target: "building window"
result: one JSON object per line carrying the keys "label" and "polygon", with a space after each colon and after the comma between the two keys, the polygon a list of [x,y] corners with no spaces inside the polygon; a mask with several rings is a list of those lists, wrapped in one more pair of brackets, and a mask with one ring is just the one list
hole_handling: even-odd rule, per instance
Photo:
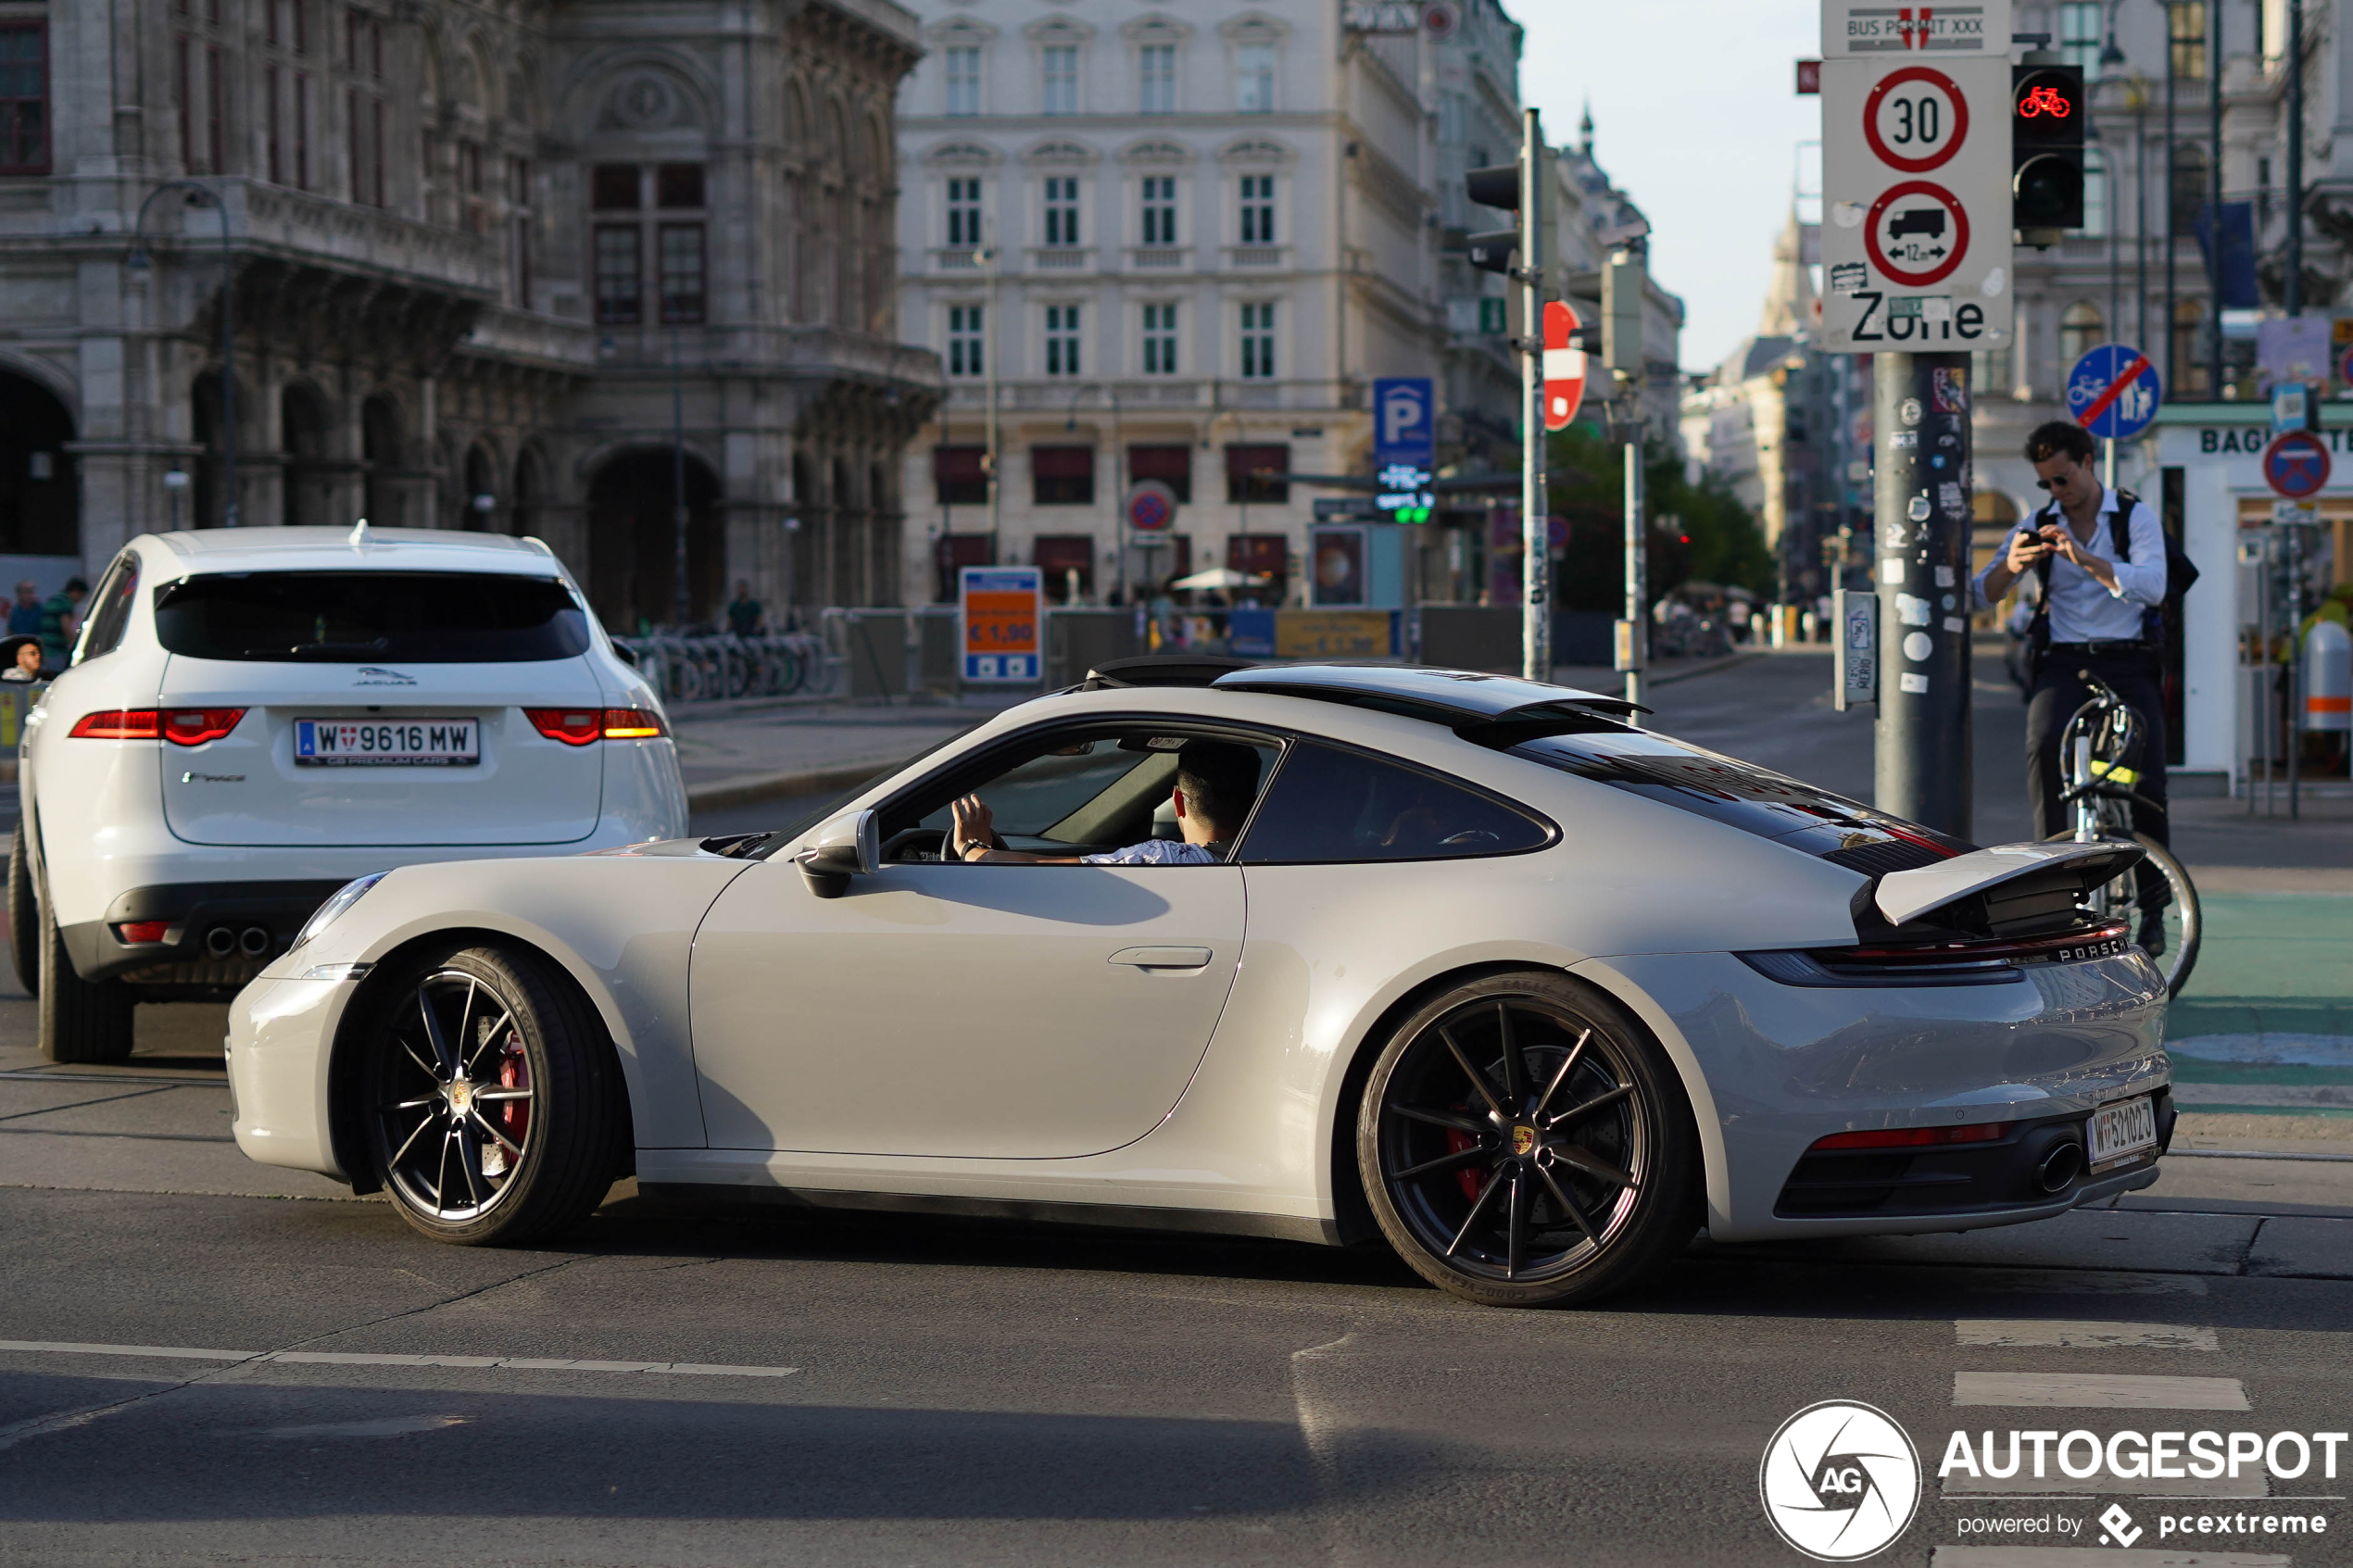
{"label": "building window", "polygon": [[980,49],[976,46],[950,46],[945,51],[946,114],[952,116],[973,116],[980,113]]}
{"label": "building window", "polygon": [[1274,107],[1276,58],[1275,45],[1269,42],[1240,44],[1236,51],[1236,108],[1239,113],[1271,113]]}
{"label": "building window", "polygon": [[198,168],[193,128],[194,101],[191,64],[191,40],[182,36],[175,38],[174,71],[180,146],[183,167],[192,173]]}
{"label": "building window", "polygon": [[298,55],[307,53],[308,34],[306,0],[288,0],[291,21],[291,40],[294,52]]}
{"label": "building window", "polygon": [[1141,204],[1141,222],[1140,244],[1147,245],[1174,245],[1176,242],[1176,181],[1174,176],[1146,176],[1140,182]]}
{"label": "building window", "polygon": [[2103,342],[2104,321],[2099,309],[2087,302],[2079,302],[2067,307],[2060,320],[2058,375],[2064,376],[2081,357]]}
{"label": "building window", "polygon": [[2104,238],[2108,233],[2108,180],[2104,150],[2087,148],[2084,158],[2083,196],[2084,221],[2081,232],[2085,238]]}
{"label": "building window", "polygon": [[1272,379],[1276,373],[1275,345],[1275,305],[1271,302],[1243,303],[1240,307],[1241,333],[1241,375],[1243,379]]}
{"label": "building window", "polygon": [[1064,445],[1061,446],[1034,446],[1030,449],[1034,505],[1091,505],[1095,498],[1093,446]]}
{"label": "building window", "polygon": [[2206,395],[2208,372],[2202,349],[2205,313],[2202,301],[2187,299],[2176,302],[2171,347],[2172,363],[2167,369],[2183,394]]}
{"label": "building window", "polygon": [[1147,374],[1174,375],[1177,370],[1177,304],[1172,302],[1142,305],[1142,370]]}
{"label": "building window", "polygon": [[639,230],[634,225],[598,225],[595,231],[595,258],[598,321],[606,324],[636,324],[642,320],[642,259]]}
{"label": "building window", "polygon": [[1971,378],[1981,398],[2012,398],[2015,393],[2011,349],[2005,348],[1976,351],[1971,356]]}
{"label": "building window", "polygon": [[533,184],[529,160],[511,157],[507,160],[508,175],[510,287],[512,301],[519,308],[531,308],[533,280],[532,232]]}
{"label": "building window", "polygon": [[[1290,453],[1288,445],[1235,445],[1226,447],[1228,503],[1233,504],[1287,504]],[[1269,569],[1263,563],[1252,567],[1237,567],[1237,570],[1262,571]]]}
{"label": "building window", "polygon": [[698,163],[659,165],[656,169],[656,206],[665,209],[699,209],[706,206],[704,165]]}
{"label": "building window", "polygon": [[977,177],[948,179],[946,195],[947,244],[951,246],[979,246],[983,244],[982,232],[981,182]]}
{"label": "building window", "polygon": [[[273,63],[264,67],[262,77],[265,127],[267,179],[273,183],[284,183],[283,148],[282,107],[282,91],[279,69]],[[274,30],[275,6],[271,12]]]}
{"label": "building window", "polygon": [[295,72],[293,78],[292,132],[294,149],[294,172],[296,187],[308,192],[311,187],[308,131],[311,120],[311,79],[307,72]]}
{"label": "building window", "polygon": [[364,110],[361,96],[356,89],[346,89],[346,103],[347,128],[347,169],[349,198],[356,203],[364,203],[367,199],[365,156],[366,142]]}
{"label": "building window", "polygon": [[2168,220],[2171,233],[2186,239],[2195,233],[2197,219],[2208,199],[2207,149],[2199,143],[2184,141],[2175,144]]}
{"label": "building window", "polygon": [[2207,73],[2208,9],[2205,0],[2169,0],[2166,8],[2170,19],[2171,64],[2172,74],[2178,78],[2203,79]]}
{"label": "building window", "polygon": [[976,377],[984,374],[985,307],[978,305],[950,306],[948,312],[948,373],[952,376]]}
{"label": "building window", "polygon": [[658,226],[659,263],[662,321],[666,324],[696,324],[705,320],[704,226],[699,223],[665,223]]}
{"label": "building window", "polygon": [[[1192,499],[1191,483],[1192,447],[1188,444],[1176,443],[1166,445],[1134,445],[1127,448],[1128,477],[1135,482],[1152,480],[1167,484],[1180,505],[1189,505]],[[1172,574],[1179,576],[1188,574],[1182,571]]]}
{"label": "building window", "polygon": [[1081,373],[1080,338],[1081,307],[1076,305],[1047,306],[1045,312],[1046,340],[1046,373],[1051,376],[1076,376]]}
{"label": "building window", "polygon": [[1074,176],[1053,176],[1044,179],[1044,245],[1051,246],[1073,246],[1079,243],[1078,179]]}
{"label": "building window", "polygon": [[933,448],[936,492],[940,506],[985,504],[988,498],[988,448],[980,445],[942,445]]}
{"label": "building window", "polygon": [[1149,44],[1141,46],[1139,52],[1139,112],[1146,114],[1168,114],[1176,111],[1176,46],[1170,44]]}
{"label": "building window", "polygon": [[603,164],[595,166],[592,172],[592,207],[599,211],[638,210],[642,204],[640,174],[637,166],[625,164]]}
{"label": "building window", "polygon": [[1275,240],[1274,176],[1270,174],[1242,175],[1239,182],[1239,243],[1247,245],[1272,245]]}
{"label": "building window", "polygon": [[386,204],[386,119],[384,100],[379,97],[369,99],[371,129],[371,194],[373,205],[383,208]]}
{"label": "building window", "polygon": [[2059,48],[2068,63],[2082,70],[2088,80],[2095,80],[2099,73],[2099,56],[2103,41],[2104,0],[2065,0],[2058,6]]}
{"label": "building window", "polygon": [[1049,115],[1072,115],[1078,112],[1077,47],[1074,45],[1048,45],[1042,49],[1043,85],[1042,112]]}
{"label": "building window", "polygon": [[208,169],[215,173],[224,172],[226,142],[225,119],[226,79],[220,48],[208,46],[206,51],[207,78],[205,142]]}

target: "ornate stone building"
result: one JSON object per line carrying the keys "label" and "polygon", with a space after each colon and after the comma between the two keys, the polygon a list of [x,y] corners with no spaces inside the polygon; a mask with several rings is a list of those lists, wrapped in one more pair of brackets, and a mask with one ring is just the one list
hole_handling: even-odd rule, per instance
{"label": "ornate stone building", "polygon": [[[481,528],[540,534],[581,575],[609,625],[672,618],[676,501],[686,505],[690,598],[706,618],[740,577],[772,604],[892,603],[900,586],[901,451],[939,399],[937,358],[897,342],[895,91],[922,51],[914,16],[890,0],[679,0],[658,6],[566,0],[12,0],[0,14],[0,555],[75,556],[94,569],[132,533],[193,522],[312,523]],[[233,315],[233,495],[223,424],[223,305]]]}

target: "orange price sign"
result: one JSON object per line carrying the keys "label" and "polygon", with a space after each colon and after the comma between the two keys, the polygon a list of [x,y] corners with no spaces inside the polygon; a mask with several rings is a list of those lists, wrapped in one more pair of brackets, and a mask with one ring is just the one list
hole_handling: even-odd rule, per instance
{"label": "orange price sign", "polygon": [[966,567],[961,571],[962,676],[965,684],[1033,683],[1042,678],[1042,577],[1037,567]]}

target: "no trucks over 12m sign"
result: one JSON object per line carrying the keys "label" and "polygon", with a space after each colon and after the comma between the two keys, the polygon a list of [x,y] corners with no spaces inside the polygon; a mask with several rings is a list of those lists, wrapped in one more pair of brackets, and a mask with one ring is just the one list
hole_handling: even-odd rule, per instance
{"label": "no trucks over 12m sign", "polygon": [[1831,0],[1823,8],[1823,283],[1821,346],[1832,352],[1970,351],[2008,346],[2013,336],[2009,6],[2002,0],[1974,6],[1919,7]]}

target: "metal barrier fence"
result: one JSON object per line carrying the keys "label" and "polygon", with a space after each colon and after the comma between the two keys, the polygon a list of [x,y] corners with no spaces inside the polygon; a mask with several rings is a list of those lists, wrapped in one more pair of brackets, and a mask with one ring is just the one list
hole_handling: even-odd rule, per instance
{"label": "metal barrier fence", "polygon": [[822,638],[811,633],[790,633],[741,638],[727,633],[686,635],[658,633],[611,638],[616,646],[626,649],[665,704],[753,696],[836,694],[840,686],[839,659],[829,654]]}

